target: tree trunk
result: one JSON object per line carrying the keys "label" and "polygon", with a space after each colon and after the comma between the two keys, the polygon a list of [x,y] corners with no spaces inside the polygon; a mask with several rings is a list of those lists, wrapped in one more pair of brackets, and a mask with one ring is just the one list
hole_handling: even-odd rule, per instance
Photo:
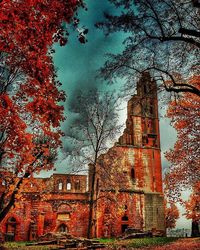
{"label": "tree trunk", "polygon": [[93,233],[92,231],[94,223],[93,221],[94,219],[94,203],[95,187],[96,170],[96,162],[92,167],[92,172],[91,177],[92,175],[90,182],[91,180],[91,186],[89,191],[90,191],[89,209],[89,213],[88,226],[87,236],[88,238],[92,238],[93,237]]}
{"label": "tree trunk", "polygon": [[2,222],[5,217],[9,212],[12,206],[14,205],[15,201],[16,194],[18,193],[18,189],[19,189],[22,183],[24,178],[28,178],[30,175],[30,173],[25,173],[23,177],[19,179],[19,180],[16,186],[14,191],[12,193],[10,197],[9,201],[5,207],[2,207],[1,211],[0,209],[0,223]]}
{"label": "tree trunk", "polygon": [[191,237],[200,237],[199,222],[197,221],[192,221],[192,228]]}

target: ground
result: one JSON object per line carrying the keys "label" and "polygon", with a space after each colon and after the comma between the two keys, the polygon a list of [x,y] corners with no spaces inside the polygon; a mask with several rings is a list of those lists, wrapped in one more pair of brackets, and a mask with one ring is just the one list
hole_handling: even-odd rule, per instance
{"label": "ground", "polygon": [[[100,240],[103,242],[107,245],[107,247],[103,249],[108,250],[119,250],[132,249],[137,250],[135,249],[142,250],[195,250],[199,250],[200,248],[200,238],[183,238],[179,239],[175,238],[168,238],[164,237],[162,238],[147,238],[139,239],[123,240],[123,241],[111,239],[112,240]],[[17,250],[41,250],[56,249],[55,245],[47,246],[26,246],[26,243],[22,242],[21,243],[13,242],[12,243],[8,243],[4,244],[4,248],[0,246],[0,250]]]}
{"label": "ground", "polygon": [[108,243],[109,247],[108,249],[124,250],[125,249],[132,249],[137,250],[135,249],[142,250],[179,250],[199,250],[200,248],[200,238],[180,238],[182,239],[174,238],[168,238],[164,237],[166,238],[151,238],[135,239],[129,240],[117,241],[112,243]]}

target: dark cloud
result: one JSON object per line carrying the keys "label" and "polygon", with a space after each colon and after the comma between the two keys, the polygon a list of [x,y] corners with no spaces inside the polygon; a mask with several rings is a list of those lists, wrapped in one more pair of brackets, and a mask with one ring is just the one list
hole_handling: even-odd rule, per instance
{"label": "dark cloud", "polygon": [[[67,92],[67,99],[64,105],[67,118],[62,127],[63,131],[67,133],[72,123],[77,114],[74,113],[74,106],[78,105],[77,100],[77,93],[81,90],[88,91],[94,88],[101,89],[105,89],[110,87],[96,78],[96,71],[102,66],[106,59],[105,54],[108,53],[118,53],[122,51],[123,47],[122,42],[126,36],[121,33],[112,34],[111,36],[105,37],[102,31],[94,27],[95,23],[103,20],[103,12],[108,12],[115,13],[116,9],[106,0],[86,0],[88,11],[81,10],[79,14],[81,25],[89,29],[87,36],[88,43],[82,44],[78,41],[78,32],[74,32],[71,28],[70,33],[69,41],[67,45],[63,47],[56,45],[55,48],[56,52],[54,56],[54,60],[55,64],[58,69],[58,77],[62,84],[62,88]],[[170,127],[169,122],[162,119],[160,123],[162,151],[165,151],[174,144],[176,137],[174,130]],[[122,86],[123,82],[121,82],[111,87],[118,89]],[[70,144],[68,144],[64,138],[64,141],[65,148],[70,148]],[[163,156],[162,159],[166,168],[168,164]]]}

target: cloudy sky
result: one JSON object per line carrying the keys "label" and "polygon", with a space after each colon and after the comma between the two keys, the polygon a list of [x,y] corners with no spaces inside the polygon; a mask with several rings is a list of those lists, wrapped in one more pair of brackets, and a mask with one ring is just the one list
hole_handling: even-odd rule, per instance
{"label": "cloudy sky", "polygon": [[[100,1],[86,0],[88,11],[82,10],[80,12],[80,16],[81,24],[90,30],[87,36],[88,43],[82,44],[79,42],[77,37],[78,33],[71,30],[68,44],[65,47],[55,46],[56,52],[54,57],[54,61],[57,68],[58,78],[63,84],[62,88],[67,92],[67,99],[64,104],[66,112],[67,120],[63,123],[62,127],[65,132],[67,131],[73,118],[73,114],[70,110],[76,100],[75,93],[79,90],[88,89],[95,87],[99,89],[111,88],[106,83],[101,80],[96,78],[96,71],[102,66],[106,59],[105,53],[118,53],[122,51],[123,47],[122,43],[126,35],[122,33],[116,33],[109,36],[105,37],[102,31],[94,27],[94,24],[99,21],[103,20],[103,13],[105,12],[115,13],[116,9],[111,4],[106,1]],[[160,118],[160,124],[162,148],[163,153],[165,151],[174,144],[176,138],[176,134],[173,128],[169,125],[169,121],[162,117],[164,116],[165,108],[159,111],[162,115]],[[123,81],[117,81],[112,88],[119,89],[123,86]],[[126,108],[121,115],[121,123],[125,122],[126,116]],[[167,163],[166,160],[162,157],[164,169]],[[134,92],[133,88],[130,92],[130,97]]]}
{"label": "cloudy sky", "polygon": [[[96,80],[96,71],[102,66],[106,59],[105,54],[108,53],[118,53],[122,51],[123,47],[122,42],[126,35],[121,33],[112,34],[111,36],[105,37],[102,31],[95,28],[94,24],[99,21],[103,20],[103,12],[115,13],[116,12],[115,8],[106,1],[98,0],[97,1],[91,0],[86,0],[88,11],[82,10],[80,12],[80,16],[81,24],[90,30],[87,36],[88,43],[82,44],[79,42],[77,37],[78,33],[71,30],[68,44],[65,47],[55,46],[56,52],[54,56],[54,60],[57,70],[58,78],[63,84],[62,88],[67,92],[67,99],[64,105],[67,118],[61,127],[65,133],[69,128],[74,115],[70,110],[76,100],[75,97],[76,90],[88,90],[91,88],[96,87],[99,89],[104,89],[109,87],[100,80]],[[163,152],[172,147],[176,139],[176,134],[174,130],[170,125],[168,120],[163,117],[165,108],[160,111],[161,115],[160,120],[161,144],[162,154],[162,164],[164,171],[168,164],[164,157]],[[66,172],[70,167],[67,161],[61,153],[60,158],[57,163],[57,168],[59,172]],[[178,223],[178,227],[190,227],[190,223],[182,218]],[[121,123],[124,123],[126,118],[126,110],[125,108],[121,115]],[[111,88],[119,89],[123,84],[120,80]],[[130,91],[130,96],[132,95],[134,90]],[[64,145],[66,142],[64,139]],[[127,105],[121,104],[125,106]]]}

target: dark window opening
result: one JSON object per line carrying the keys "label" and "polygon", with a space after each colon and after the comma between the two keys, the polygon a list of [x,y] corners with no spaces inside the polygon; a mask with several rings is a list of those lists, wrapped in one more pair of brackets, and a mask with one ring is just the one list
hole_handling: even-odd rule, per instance
{"label": "dark window opening", "polygon": [[128,208],[127,205],[124,206],[125,212]]}
{"label": "dark window opening", "polygon": [[153,106],[150,106],[150,114],[153,114]]}
{"label": "dark window opening", "polygon": [[110,210],[107,206],[105,209],[105,214],[109,214],[110,212]]}
{"label": "dark window opening", "polygon": [[144,92],[146,95],[147,91],[147,87],[145,83],[144,88]]}
{"label": "dark window opening", "polygon": [[128,217],[129,216],[125,215],[122,217],[122,221],[128,221]]}
{"label": "dark window opening", "polygon": [[8,219],[8,223],[16,223],[16,219],[13,217],[12,217]]}
{"label": "dark window opening", "polygon": [[134,179],[135,179],[135,172],[134,168],[131,168],[131,178]]}

